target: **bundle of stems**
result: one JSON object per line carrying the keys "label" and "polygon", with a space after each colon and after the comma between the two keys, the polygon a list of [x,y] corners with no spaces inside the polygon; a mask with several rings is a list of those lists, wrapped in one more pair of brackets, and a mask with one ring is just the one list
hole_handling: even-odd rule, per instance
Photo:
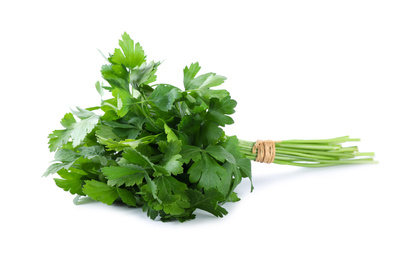
{"label": "bundle of stems", "polygon": [[[363,164],[378,163],[373,159],[374,153],[372,152],[359,152],[357,146],[353,146],[343,147],[342,144],[348,142],[357,142],[361,139],[346,136],[327,139],[305,140],[297,139],[279,141],[275,142],[275,154],[273,163],[277,164],[298,166],[307,167],[322,167],[346,164]],[[252,152],[255,142],[239,140],[240,151],[250,160],[256,160],[257,153]]]}

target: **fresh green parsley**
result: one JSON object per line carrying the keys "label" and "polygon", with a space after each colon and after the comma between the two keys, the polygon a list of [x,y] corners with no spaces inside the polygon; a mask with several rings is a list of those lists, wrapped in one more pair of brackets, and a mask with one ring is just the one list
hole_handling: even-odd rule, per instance
{"label": "fresh green parsley", "polygon": [[[101,98],[100,106],[84,109],[78,107],[70,113],[65,114],[61,121],[62,129],[53,131],[49,136],[49,150],[55,153],[55,160],[47,169],[43,176],[56,174],[60,177],[54,179],[57,186],[77,196],[75,202],[85,197],[110,205],[117,202],[142,209],[152,219],[185,221],[195,218],[196,209],[203,210],[217,217],[222,217],[228,213],[222,205],[227,202],[235,202],[239,200],[235,189],[245,177],[250,180],[252,191],[251,162],[256,157],[251,151],[254,142],[241,141],[235,136],[226,136],[222,127],[235,123],[231,116],[235,111],[237,103],[226,90],[213,89],[225,81],[226,77],[211,73],[199,74],[201,68],[198,62],[184,68],[183,88],[167,84],[156,84],[156,72],[161,63],[148,60],[140,44],[133,41],[128,34],[124,33],[119,45],[107,59],[109,63],[102,66],[101,73],[105,83],[97,82],[95,86]],[[277,144],[274,163],[311,167],[326,166],[348,163],[371,163],[371,158],[347,160],[355,156],[372,156],[372,153],[356,153],[356,147],[343,148],[335,143],[357,140],[344,137],[325,140],[288,140]]]}

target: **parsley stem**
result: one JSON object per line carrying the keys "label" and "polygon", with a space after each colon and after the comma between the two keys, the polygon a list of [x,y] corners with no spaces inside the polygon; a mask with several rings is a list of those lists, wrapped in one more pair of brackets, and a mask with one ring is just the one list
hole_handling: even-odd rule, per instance
{"label": "parsley stem", "polygon": [[[275,143],[275,155],[273,163],[278,164],[308,167],[322,167],[346,164],[361,164],[378,163],[373,160],[374,153],[370,152],[358,152],[358,147],[356,146],[342,147],[342,143],[349,142],[358,141],[361,139],[351,138],[346,136],[329,139],[307,140],[286,140]],[[245,157],[252,160],[256,160],[257,154],[252,152],[255,142],[240,140],[239,145],[240,150]]]}

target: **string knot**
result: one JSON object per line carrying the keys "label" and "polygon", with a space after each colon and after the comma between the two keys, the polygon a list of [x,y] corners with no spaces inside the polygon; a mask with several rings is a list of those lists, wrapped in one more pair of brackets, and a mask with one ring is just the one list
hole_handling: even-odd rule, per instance
{"label": "string knot", "polygon": [[256,162],[267,163],[271,163],[274,161],[275,157],[275,151],[276,153],[275,147],[275,143],[280,141],[264,140],[257,140],[252,149],[252,153],[257,153],[256,159],[255,160]]}

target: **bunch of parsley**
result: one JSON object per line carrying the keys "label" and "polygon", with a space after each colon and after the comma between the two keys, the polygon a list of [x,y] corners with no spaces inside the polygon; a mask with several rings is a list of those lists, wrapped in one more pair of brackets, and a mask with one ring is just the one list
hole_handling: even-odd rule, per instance
{"label": "bunch of parsley", "polygon": [[[234,113],[237,102],[231,98],[228,91],[211,89],[225,82],[225,77],[212,73],[198,75],[201,68],[197,62],[184,69],[184,90],[168,84],[152,84],[156,79],[156,73],[160,62],[148,61],[141,46],[124,33],[117,49],[107,59],[110,63],[102,66],[101,73],[108,86],[97,81],[96,88],[102,98],[101,105],[85,109],[79,108],[65,115],[61,122],[64,129],[53,131],[49,136],[49,150],[55,153],[55,162],[47,169],[44,176],[56,173],[62,178],[54,178],[56,186],[79,196],[86,196],[109,205],[118,202],[134,207],[141,207],[152,220],[158,217],[164,221],[175,219],[184,221],[195,218],[194,211],[199,208],[220,218],[228,213],[221,205],[226,202],[234,202],[239,200],[234,190],[243,178],[251,178],[251,161],[240,152],[239,141],[236,136],[226,136],[223,127],[234,122],[230,115]],[[104,100],[105,91],[109,91],[112,97]]]}
{"label": "bunch of parsley", "polygon": [[[198,74],[201,68],[197,62],[184,69],[184,90],[169,84],[153,84],[156,80],[156,73],[160,62],[148,61],[141,46],[124,33],[117,49],[105,59],[110,63],[102,66],[101,73],[108,86],[97,81],[96,88],[101,97],[101,105],[85,109],[79,108],[65,115],[60,122],[64,129],[53,131],[49,136],[49,147],[51,152],[55,152],[55,162],[49,166],[44,176],[57,173],[61,178],[54,179],[57,186],[76,195],[75,203],[84,196],[110,205],[118,201],[132,207],[141,207],[153,220],[159,216],[162,221],[177,219],[181,222],[195,218],[194,211],[199,208],[220,218],[228,213],[221,204],[240,200],[234,190],[243,178],[249,178],[252,191],[251,160],[260,161],[256,151],[257,143],[240,140],[235,136],[226,136],[222,126],[235,123],[230,115],[234,113],[237,102],[231,98],[228,91],[212,88],[222,84],[227,78],[213,73]],[[319,140],[288,140],[273,142],[274,148],[268,148],[273,154],[269,161],[278,164],[308,167],[320,167],[347,164],[377,163],[373,159],[374,153],[359,153],[356,146],[342,147],[341,143],[360,140],[345,136]],[[111,99],[104,99],[105,91],[111,92]]]}

